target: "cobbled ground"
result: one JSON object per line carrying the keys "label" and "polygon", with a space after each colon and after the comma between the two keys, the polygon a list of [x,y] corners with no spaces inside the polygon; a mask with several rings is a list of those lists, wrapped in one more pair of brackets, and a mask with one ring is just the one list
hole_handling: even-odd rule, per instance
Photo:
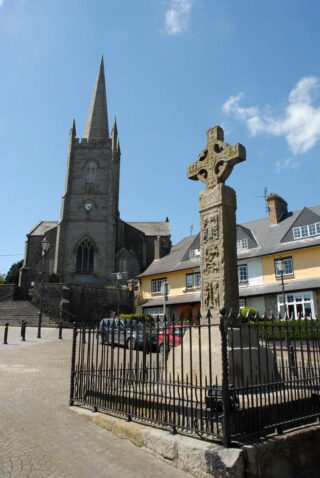
{"label": "cobbled ground", "polygon": [[18,328],[9,330],[8,346],[2,344],[3,328],[0,329],[0,478],[83,478],[118,477],[124,478],[147,477],[158,478],[166,476],[181,478],[189,475],[139,449],[126,440],[121,440],[105,430],[72,413],[68,406],[69,383],[70,379],[71,331],[63,331],[64,340],[57,340],[57,330],[43,330],[43,339],[35,339],[36,331],[31,329],[27,333],[27,343],[21,343]]}

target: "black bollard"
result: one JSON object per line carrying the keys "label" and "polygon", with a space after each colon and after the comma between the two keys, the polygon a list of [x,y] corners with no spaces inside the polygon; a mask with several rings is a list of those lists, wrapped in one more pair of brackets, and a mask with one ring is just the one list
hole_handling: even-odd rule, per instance
{"label": "black bollard", "polygon": [[26,322],[24,319],[21,324],[21,341],[25,341],[26,327]]}
{"label": "black bollard", "polygon": [[59,334],[58,339],[62,339],[62,332],[63,324],[64,323],[60,322],[59,327]]}
{"label": "black bollard", "polygon": [[8,336],[8,333],[9,323],[6,323],[5,326],[4,337],[3,344],[8,344],[7,340]]}

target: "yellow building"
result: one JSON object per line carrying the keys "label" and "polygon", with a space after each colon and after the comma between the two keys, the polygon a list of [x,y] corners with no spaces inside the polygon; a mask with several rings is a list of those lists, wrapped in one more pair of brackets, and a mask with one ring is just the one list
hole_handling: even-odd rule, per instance
{"label": "yellow building", "polygon": [[[260,314],[284,312],[295,319],[299,314],[316,317],[320,310],[320,206],[306,208],[293,212],[289,212],[285,201],[279,195],[271,194],[268,198],[268,217],[237,226],[238,271],[240,307],[249,306],[256,308]],[[172,248],[171,253],[154,261],[140,277],[140,287],[145,311],[154,315],[162,315],[165,307],[167,313],[188,314],[195,316],[199,313],[200,295],[200,244],[199,235],[185,238]],[[169,284],[168,300],[164,301],[163,284]]]}
{"label": "yellow building", "polygon": [[[178,316],[182,315],[197,317],[200,309],[200,271],[199,256],[200,252],[199,235],[187,237],[174,246],[169,254],[163,257],[153,261],[146,271],[140,275],[140,288],[142,300],[147,302],[144,305],[144,311],[149,314],[163,316],[165,306],[167,315],[174,313]],[[167,283],[169,287],[167,300],[165,300],[164,288]]]}

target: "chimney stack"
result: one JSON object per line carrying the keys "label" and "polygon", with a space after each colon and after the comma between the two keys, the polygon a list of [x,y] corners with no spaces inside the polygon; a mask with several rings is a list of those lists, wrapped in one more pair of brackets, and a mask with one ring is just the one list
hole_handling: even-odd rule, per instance
{"label": "chimney stack", "polygon": [[156,236],[158,237],[154,240],[154,258],[155,260],[159,260],[161,257],[161,251],[160,236]]}
{"label": "chimney stack", "polygon": [[270,225],[274,225],[279,223],[281,220],[285,218],[288,213],[287,204],[287,202],[281,197],[275,193],[270,193],[267,198],[268,204],[269,217],[269,221]]}

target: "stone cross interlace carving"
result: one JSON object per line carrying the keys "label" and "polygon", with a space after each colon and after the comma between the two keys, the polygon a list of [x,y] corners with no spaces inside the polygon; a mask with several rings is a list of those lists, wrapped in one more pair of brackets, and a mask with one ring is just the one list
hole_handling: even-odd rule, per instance
{"label": "stone cross interlace carving", "polygon": [[207,144],[206,148],[202,150],[196,162],[189,166],[188,171],[188,178],[194,180],[200,180],[206,184],[207,189],[212,189],[219,183],[224,183],[231,173],[236,164],[245,160],[246,158],[246,152],[244,146],[238,143],[234,145],[229,145],[224,142],[224,132],[222,128],[218,126],[215,126],[207,131]]}

